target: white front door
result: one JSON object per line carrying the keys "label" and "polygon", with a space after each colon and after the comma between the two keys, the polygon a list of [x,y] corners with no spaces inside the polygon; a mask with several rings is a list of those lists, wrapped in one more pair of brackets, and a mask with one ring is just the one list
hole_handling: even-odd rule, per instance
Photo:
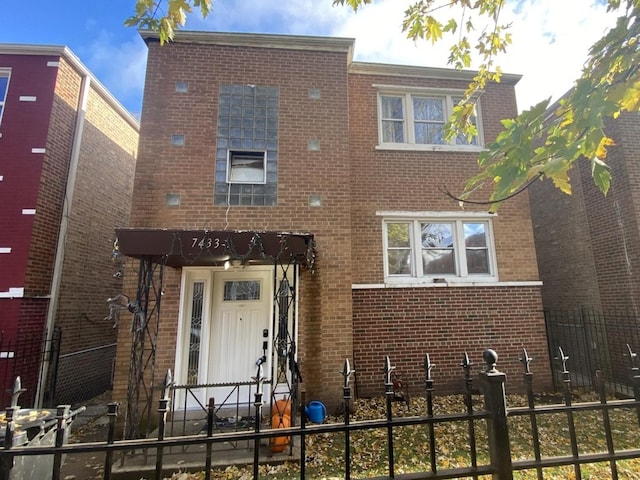
{"label": "white front door", "polygon": [[[213,297],[213,325],[210,333],[209,374],[209,383],[218,383],[250,382],[257,373],[257,361],[265,355],[263,367],[264,376],[270,376],[271,344],[271,328],[273,288],[271,286],[272,271],[243,270],[237,271],[216,272],[214,276]],[[229,395],[234,396],[237,392],[232,388],[216,388],[216,397],[226,397],[215,399],[219,403]],[[239,402],[252,402],[254,398],[248,398],[250,388],[244,388],[239,391],[241,397]],[[269,397],[266,389],[264,399]],[[255,393],[255,387],[250,390]]]}
{"label": "white front door", "polygon": [[[265,378],[271,376],[271,367],[273,292],[273,267],[248,267],[244,269],[233,269],[229,270],[202,268],[185,269],[183,280],[183,294],[179,344],[176,354],[176,384],[183,385],[235,384],[251,382],[257,371],[256,361],[265,355],[263,370]],[[175,409],[195,409],[206,406],[209,398],[213,397],[217,406],[222,405],[250,404],[254,401],[255,385],[239,387],[223,386],[190,388],[177,391]],[[265,386],[263,400],[267,401],[270,392]]]}

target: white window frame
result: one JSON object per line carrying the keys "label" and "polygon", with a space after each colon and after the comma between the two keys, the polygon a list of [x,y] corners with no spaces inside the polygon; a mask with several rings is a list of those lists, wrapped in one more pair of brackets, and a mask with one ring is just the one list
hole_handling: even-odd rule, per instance
{"label": "white window frame", "polygon": [[[260,184],[266,184],[267,172],[267,152],[264,150],[236,149],[229,149],[227,152],[227,176],[226,181],[230,184],[249,184],[253,185]],[[233,162],[235,158],[240,159],[251,159],[256,163],[261,162],[262,164],[261,173],[261,178],[245,179],[239,178],[234,176],[234,167]]]}
{"label": "white window frame", "polygon": [[[415,139],[413,97],[440,98],[444,100],[444,117],[445,123],[450,118],[456,103],[453,99],[464,96],[464,91],[460,90],[440,89],[427,89],[423,88],[374,85],[377,89],[378,135],[378,142],[377,149],[443,151],[470,151],[477,152],[483,150],[484,146],[483,128],[481,122],[481,114],[479,100],[476,106],[475,122],[478,133],[476,144],[457,144],[455,136],[447,143],[437,144],[424,144],[416,143]],[[404,119],[404,142],[400,143],[390,142],[385,142],[383,136],[382,97],[402,97]]]}
{"label": "white window frame", "polygon": [[[424,213],[383,215],[382,225],[384,273],[385,282],[391,284],[422,283],[434,284],[459,283],[490,283],[499,281],[497,267],[495,243],[492,218],[496,215],[483,213],[471,214],[460,214],[456,212],[422,212]],[[454,227],[455,274],[427,274],[423,273],[421,234],[420,223],[451,223]],[[411,269],[410,274],[389,274],[388,254],[389,248],[387,229],[389,224],[396,224],[403,223],[409,224]],[[469,274],[467,270],[466,252],[467,248],[464,242],[464,227],[465,223],[482,223],[486,226],[485,230],[487,246],[489,273],[485,274]]]}
{"label": "white window frame", "polygon": [[3,92],[0,91],[0,124],[1,126],[4,113],[6,109],[6,100],[8,93],[9,86],[11,78],[11,68],[6,68],[0,67],[0,76],[7,78],[7,83],[5,91]]}

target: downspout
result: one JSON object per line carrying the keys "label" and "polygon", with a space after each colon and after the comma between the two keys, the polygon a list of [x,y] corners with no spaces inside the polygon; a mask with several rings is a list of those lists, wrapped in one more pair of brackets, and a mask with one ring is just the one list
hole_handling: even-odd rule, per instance
{"label": "downspout", "polygon": [[[88,73],[83,71],[79,98],[68,174],[59,232],[57,242],[56,254],[52,278],[51,289],[46,322],[46,345],[50,345],[53,337],[54,328],[65,253],[69,218],[74,192],[85,121],[86,110],[90,88],[91,79]],[[50,359],[45,354],[40,372],[35,404],[36,409],[42,407],[50,363]]]}

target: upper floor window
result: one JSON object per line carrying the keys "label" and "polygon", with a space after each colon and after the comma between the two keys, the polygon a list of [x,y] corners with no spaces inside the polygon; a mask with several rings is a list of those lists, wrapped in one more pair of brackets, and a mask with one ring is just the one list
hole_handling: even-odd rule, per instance
{"label": "upper floor window", "polygon": [[0,68],[0,124],[2,121],[3,113],[5,109],[5,105],[8,88],[10,75],[10,70],[6,69]]}
{"label": "upper floor window", "polygon": [[449,282],[462,281],[474,282],[479,281],[497,281],[494,246],[491,219],[479,217],[457,218],[448,218],[444,216],[436,216],[432,218],[399,219],[389,219],[384,221],[385,264],[385,277],[392,282],[409,282],[418,279],[426,279],[432,282],[445,281]]}
{"label": "upper floor window", "polygon": [[379,139],[381,146],[390,146],[394,148],[405,148],[409,146],[416,148],[432,148],[436,146],[452,149],[478,149],[481,145],[481,133],[477,115],[471,119],[480,134],[469,139],[463,134],[447,140],[445,133],[445,125],[452,113],[454,106],[462,99],[461,95],[421,90],[408,92],[392,91],[380,91],[378,96],[379,104]]}

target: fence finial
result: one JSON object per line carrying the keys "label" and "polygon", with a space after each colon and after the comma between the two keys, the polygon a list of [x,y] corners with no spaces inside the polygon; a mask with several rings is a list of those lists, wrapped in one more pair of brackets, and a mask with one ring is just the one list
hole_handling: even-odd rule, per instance
{"label": "fence finial", "polygon": [[385,375],[385,384],[388,385],[392,385],[391,374],[394,369],[395,371],[395,367],[391,365],[390,359],[389,356],[386,356],[385,359],[384,371]]}
{"label": "fence finial", "polygon": [[525,347],[523,347],[522,350],[522,354],[519,360],[523,363],[525,372],[525,374],[527,374],[531,373],[530,370],[530,362],[534,359],[531,357],[529,357]]}
{"label": "fence finial", "polygon": [[350,376],[356,371],[351,369],[348,358],[347,360],[346,358],[343,367],[343,371],[340,373],[343,375],[344,379],[343,388],[348,388],[349,386],[350,380]]}
{"label": "fence finial", "polygon": [[426,378],[427,382],[428,381],[432,380],[431,373],[432,368],[436,365],[431,363],[430,358],[428,353],[426,354],[425,355],[424,366]]}
{"label": "fence finial", "polygon": [[563,371],[562,373],[568,373],[567,367],[566,364],[570,357],[565,355],[562,349],[562,347],[558,347],[559,351],[559,355],[558,359],[560,360],[562,365]]}
{"label": "fence finial", "polygon": [[629,354],[629,356],[631,364],[631,368],[633,369],[637,368],[637,363],[636,365],[637,357],[637,353],[633,352],[629,344],[626,344]]}
{"label": "fence finial", "polygon": [[497,372],[496,366],[498,357],[497,353],[491,349],[486,349],[483,353],[483,359],[485,362],[487,367],[486,372],[491,373]]}
{"label": "fence finial", "polygon": [[470,369],[473,364],[473,363],[470,359],[467,352],[465,350],[461,366],[466,370],[470,370]]}

